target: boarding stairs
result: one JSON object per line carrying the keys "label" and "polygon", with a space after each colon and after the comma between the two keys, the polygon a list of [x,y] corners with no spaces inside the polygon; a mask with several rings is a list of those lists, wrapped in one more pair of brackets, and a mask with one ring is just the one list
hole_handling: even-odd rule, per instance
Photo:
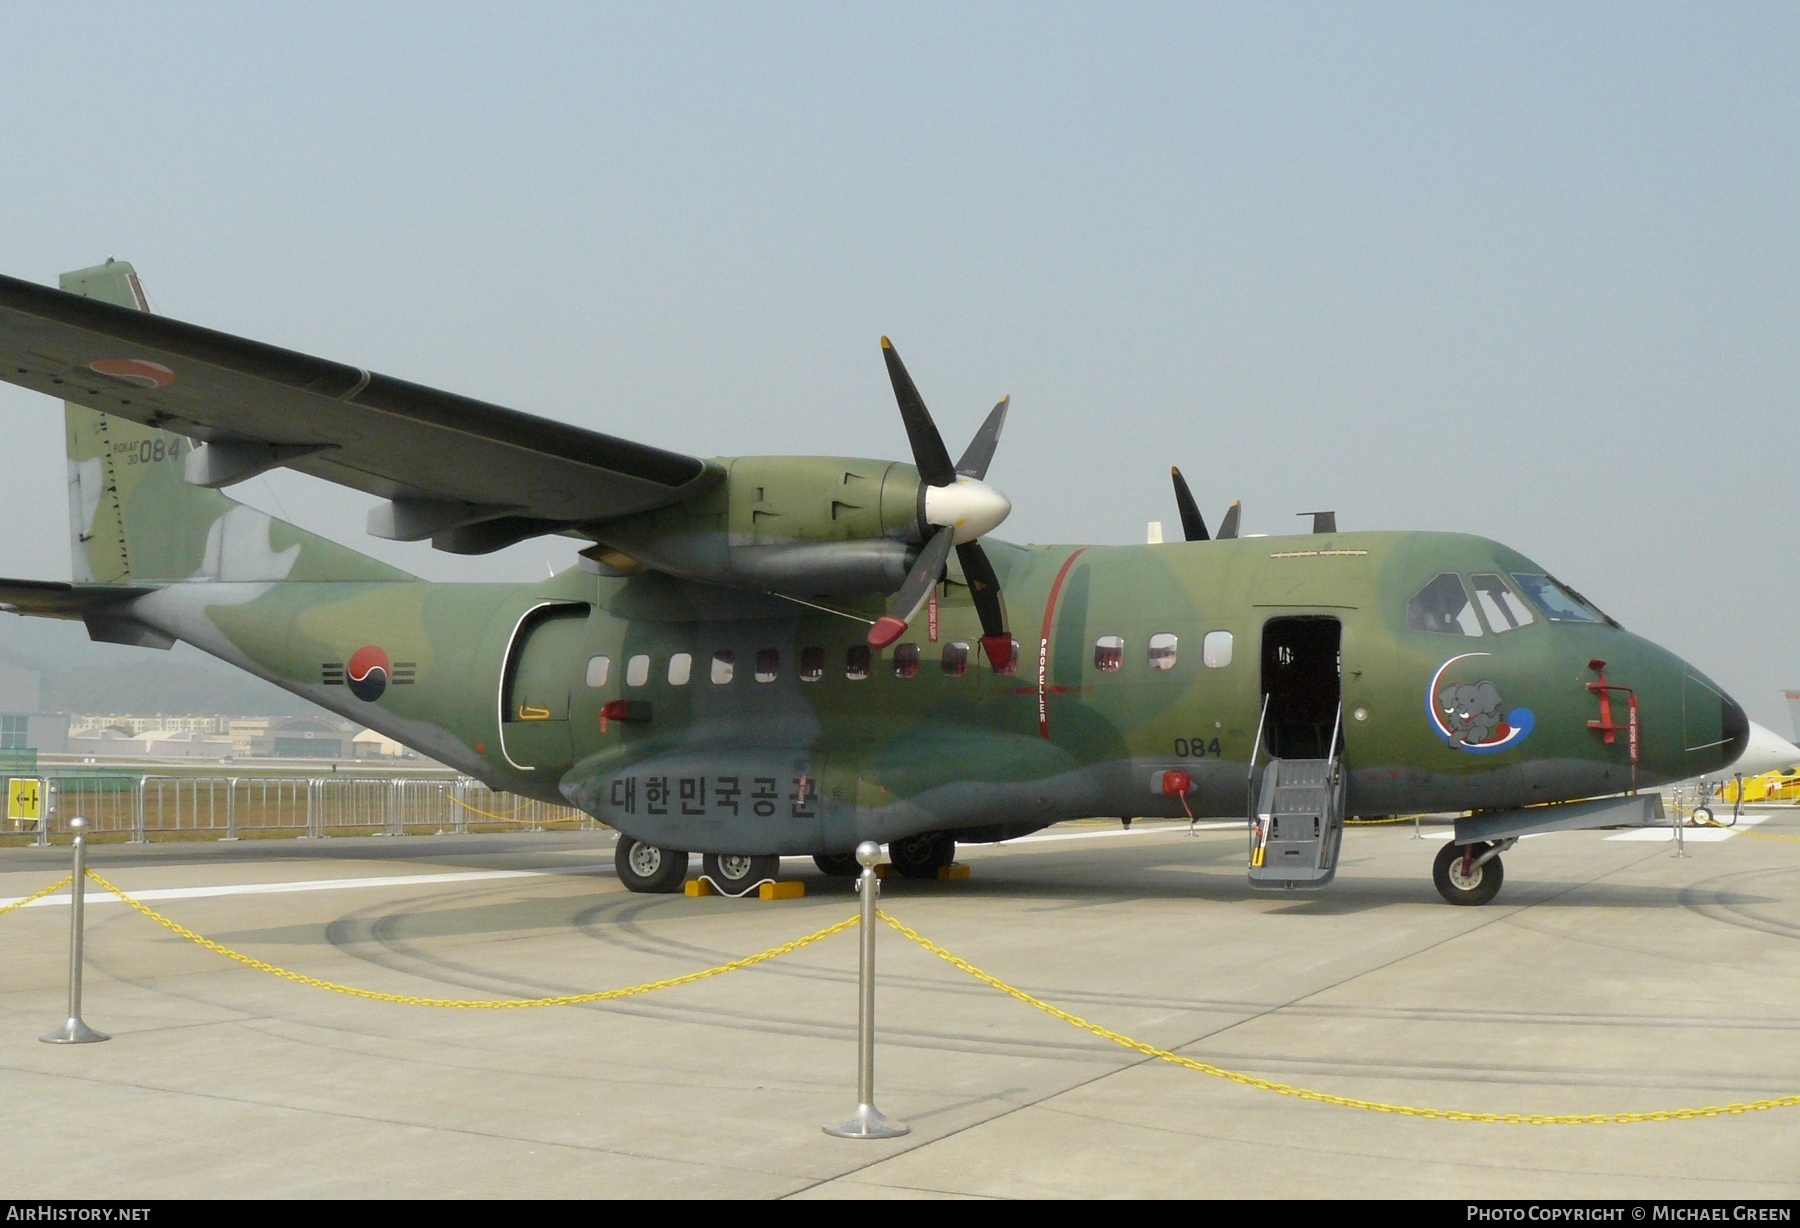
{"label": "boarding stairs", "polygon": [[1328,746],[1335,752],[1325,759],[1273,758],[1268,761],[1257,784],[1250,816],[1250,849],[1248,879],[1254,889],[1303,889],[1324,887],[1335,875],[1343,830],[1346,788],[1336,727]]}

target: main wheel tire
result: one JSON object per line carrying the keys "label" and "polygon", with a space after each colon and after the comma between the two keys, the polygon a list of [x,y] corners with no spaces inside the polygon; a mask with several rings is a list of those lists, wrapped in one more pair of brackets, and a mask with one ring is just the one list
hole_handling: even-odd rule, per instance
{"label": "main wheel tire", "polygon": [[642,893],[675,893],[682,889],[689,865],[690,853],[650,845],[626,836],[620,836],[615,849],[615,866],[619,878],[630,891]]}
{"label": "main wheel tire", "polygon": [[725,895],[739,896],[747,893],[763,881],[778,878],[781,859],[775,855],[705,854],[703,861],[704,872],[715,888]]}
{"label": "main wheel tire", "polygon": [[1480,842],[1469,846],[1448,843],[1441,849],[1434,862],[1433,878],[1440,895],[1450,904],[1464,906],[1476,906],[1488,903],[1497,895],[1503,882],[1504,873],[1500,857],[1496,855],[1475,868],[1465,877],[1462,869],[1466,850],[1472,849],[1472,857],[1478,858],[1493,846]]}
{"label": "main wheel tire", "polygon": [[936,879],[939,870],[953,863],[956,849],[954,839],[947,832],[930,832],[891,842],[889,849],[891,861],[902,876],[915,879]]}
{"label": "main wheel tire", "polygon": [[1693,825],[1697,827],[1702,826],[1717,826],[1712,808],[1700,805],[1693,813]]}
{"label": "main wheel tire", "polygon": [[854,854],[815,854],[813,859],[818,869],[824,874],[835,877],[852,878],[859,875],[861,868]]}

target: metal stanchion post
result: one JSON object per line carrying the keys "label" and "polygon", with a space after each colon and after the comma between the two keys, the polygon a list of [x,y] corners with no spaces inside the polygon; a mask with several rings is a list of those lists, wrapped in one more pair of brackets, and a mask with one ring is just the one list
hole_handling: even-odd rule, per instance
{"label": "metal stanchion post", "polygon": [[53,785],[47,779],[40,790],[40,806],[37,833],[35,843],[38,847],[48,847],[50,843],[50,830],[55,808],[55,795]]}
{"label": "metal stanchion post", "polygon": [[1421,819],[1421,815],[1415,813],[1415,831],[1410,838],[1415,840],[1422,839],[1422,833],[1420,827]]}
{"label": "metal stanchion post", "polygon": [[1679,792],[1676,792],[1674,803],[1671,807],[1676,849],[1673,856],[1679,858],[1688,856],[1685,851],[1685,826],[1679,802]]}
{"label": "metal stanchion post", "polygon": [[71,885],[71,922],[68,1018],[61,1027],[40,1037],[41,1042],[55,1044],[77,1044],[101,1042],[111,1039],[110,1035],[99,1032],[86,1025],[81,1016],[84,922],[84,893],[86,850],[84,834],[89,824],[85,818],[77,816],[70,819],[69,826],[73,836],[73,877]]}
{"label": "metal stanchion post", "polygon": [[843,1138],[880,1139],[899,1137],[909,1133],[909,1126],[887,1119],[874,1104],[875,945],[880,881],[874,869],[880,857],[880,847],[872,841],[864,841],[856,849],[856,858],[863,867],[857,886],[862,895],[860,929],[858,1104],[852,1116],[844,1122],[822,1127],[825,1133]]}

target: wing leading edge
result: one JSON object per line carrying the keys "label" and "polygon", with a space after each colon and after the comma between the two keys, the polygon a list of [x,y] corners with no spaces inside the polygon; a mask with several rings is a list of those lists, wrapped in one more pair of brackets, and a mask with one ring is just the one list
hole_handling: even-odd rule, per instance
{"label": "wing leading edge", "polygon": [[[189,459],[188,480],[219,487],[280,465],[389,500],[370,514],[370,532],[391,538],[421,540],[458,553],[483,553],[540,534],[561,532],[682,502],[718,482],[723,470],[708,462],[104,301],[0,275],[0,380],[204,442]],[[141,306],[135,275],[122,262],[116,266]],[[65,285],[80,284],[100,268],[66,276]]]}

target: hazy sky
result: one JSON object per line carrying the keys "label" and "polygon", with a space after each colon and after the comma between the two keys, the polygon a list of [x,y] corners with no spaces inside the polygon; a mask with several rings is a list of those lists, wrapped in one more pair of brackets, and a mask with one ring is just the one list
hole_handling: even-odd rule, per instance
{"label": "hazy sky", "polygon": [[[1800,363],[1800,5],[1131,5],[310,5],[8,5],[0,43],[0,271],[42,281],[112,254],[135,262],[158,311],[685,452],[908,455],[876,343],[893,336],[955,451],[1002,392],[1015,408],[991,476],[1016,505],[1000,535],[1018,541],[1142,541],[1146,520],[1175,520],[1166,467],[1181,464],[1210,518],[1241,497],[1248,531],[1298,532],[1294,512],[1334,507],[1344,528],[1447,528],[1504,539],[1727,685],[1758,720],[1789,733],[1780,688],[1800,683],[1794,415]],[[68,576],[60,409],[42,397],[0,387],[11,465],[0,575]],[[468,561],[363,536],[364,496],[281,474],[232,493],[434,578],[535,577],[574,549],[555,539]]]}

